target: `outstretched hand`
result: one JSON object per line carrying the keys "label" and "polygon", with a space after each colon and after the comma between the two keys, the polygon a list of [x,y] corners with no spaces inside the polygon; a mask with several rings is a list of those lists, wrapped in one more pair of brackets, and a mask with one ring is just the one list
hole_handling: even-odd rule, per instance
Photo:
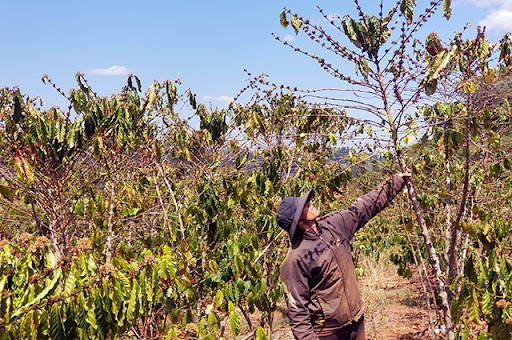
{"label": "outstretched hand", "polygon": [[410,179],[412,176],[412,172],[411,174],[410,170],[406,170],[405,172],[402,172],[398,174],[401,177],[405,179],[406,178]]}

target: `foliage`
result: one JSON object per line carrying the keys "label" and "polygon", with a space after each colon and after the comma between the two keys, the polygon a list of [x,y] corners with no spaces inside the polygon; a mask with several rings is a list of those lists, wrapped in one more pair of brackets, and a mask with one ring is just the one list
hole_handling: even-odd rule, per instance
{"label": "foliage", "polygon": [[[73,338],[88,339],[116,339],[139,321],[141,317],[150,317],[154,311],[165,306],[166,300],[172,300],[164,295],[175,276],[175,263],[165,255],[153,256],[150,252],[146,252],[140,262],[135,259],[122,256],[115,257],[114,264],[98,264],[89,239],[81,239],[76,247],[70,250],[69,255],[56,261],[55,256],[49,248],[51,241],[43,236],[37,237],[33,243],[28,234],[24,234],[25,247],[3,242],[0,260],[1,268],[1,320],[0,337],[7,339]],[[167,276],[162,274],[161,267],[174,268]],[[161,327],[161,320],[156,320],[157,326]]]}
{"label": "foliage", "polygon": [[[325,20],[325,27],[313,22],[285,8],[280,17],[281,24],[285,29],[291,23],[295,33],[303,32],[316,46],[306,48],[275,36],[277,40],[315,61],[322,68],[340,82],[340,89],[302,89],[270,82],[264,77],[254,77],[249,85],[240,93],[282,93],[287,90],[300,100],[308,100],[319,105],[344,109],[351,143],[358,137],[368,141],[363,150],[376,151],[391,161],[394,157],[402,172],[412,168],[417,176],[414,181],[406,181],[408,194],[414,211],[401,218],[407,240],[399,253],[392,256],[402,274],[409,275],[408,262],[426,258],[432,268],[425,276],[434,275],[436,282],[435,293],[450,340],[455,337],[456,327],[451,311],[455,298],[459,295],[464,275],[462,269],[474,237],[467,226],[473,223],[470,212],[484,200],[482,186],[509,162],[500,140],[502,128],[511,120],[502,110],[508,105],[510,36],[506,36],[494,45],[487,40],[484,29],[477,28],[475,38],[463,39],[463,32],[459,33],[446,45],[434,31],[421,41],[418,34],[437,10],[442,8],[445,18],[451,17],[451,1],[435,1],[425,4],[401,0],[393,7],[384,10],[384,2],[380,2],[378,15],[370,14],[355,0],[357,16],[327,15],[323,9],[318,9]],[[346,71],[345,64],[351,64],[355,72]],[[351,93],[351,98],[337,93]],[[419,227],[419,233],[414,230],[415,222]]]}
{"label": "foliage", "polygon": [[[325,29],[286,9],[280,16],[281,24],[314,39],[327,54],[315,53],[294,47],[350,88],[342,92],[298,89],[269,83],[265,76],[255,77],[228,109],[210,109],[198,102],[190,89],[182,90],[180,81],[153,82],[143,94],[140,79],[130,74],[125,87],[109,98],[97,96],[81,73],[76,76],[78,88],[65,94],[46,76],[42,78],[70,101],[67,110],[44,108],[17,88],[3,88],[0,97],[0,224],[0,336],[4,338],[184,338],[217,339],[229,332],[235,336],[248,329],[258,339],[272,339],[272,317],[283,294],[278,273],[288,239],[275,222],[275,212],[281,198],[314,189],[316,205],[325,212],[343,208],[397,169],[414,171],[413,181],[408,183],[409,204],[401,199],[361,230],[354,241],[354,257],[371,254],[377,257],[389,248],[401,274],[412,275],[410,262],[431,264],[422,277],[436,279],[436,290],[428,301],[439,303],[450,337],[467,337],[470,322],[485,322],[494,339],[508,338],[511,332],[509,236],[510,161],[510,41],[508,37],[492,46],[481,29],[472,40],[457,34],[447,45],[434,31],[421,42],[416,34],[439,7],[447,18],[451,15],[450,1],[433,1],[417,14],[419,3],[405,0],[375,15],[364,12],[356,1],[359,17],[331,17],[321,12],[330,27]],[[352,63],[354,72],[340,71],[335,57]],[[335,93],[354,93],[353,97],[336,98]],[[250,93],[250,98],[242,104],[242,95]],[[255,313],[260,316],[258,324],[253,324]]]}

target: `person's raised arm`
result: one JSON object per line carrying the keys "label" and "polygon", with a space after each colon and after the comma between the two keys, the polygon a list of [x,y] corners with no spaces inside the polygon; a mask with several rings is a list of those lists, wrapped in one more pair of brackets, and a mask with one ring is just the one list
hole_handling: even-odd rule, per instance
{"label": "person's raised arm", "polygon": [[411,178],[410,172],[403,172],[395,175],[390,179],[379,184],[376,189],[358,198],[357,201],[345,209],[330,214],[332,223],[344,233],[350,239],[354,236],[355,232],[368,222],[369,220],[383,210],[403,188],[405,184],[404,178]]}

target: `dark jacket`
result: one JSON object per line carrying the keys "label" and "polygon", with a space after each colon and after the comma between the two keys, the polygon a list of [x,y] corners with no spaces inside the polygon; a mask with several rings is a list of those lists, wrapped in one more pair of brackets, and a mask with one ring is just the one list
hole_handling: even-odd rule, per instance
{"label": "dark jacket", "polygon": [[281,267],[281,275],[284,285],[290,323],[295,339],[318,339],[318,335],[328,335],[358,319],[362,316],[364,311],[362,298],[357,284],[354,265],[352,260],[351,247],[349,243],[356,231],[388,205],[404,186],[405,182],[401,176],[395,175],[389,180],[380,184],[375,190],[361,197],[353,204],[344,210],[334,212],[317,219],[317,226],[318,234],[312,229],[304,233],[297,233]]}

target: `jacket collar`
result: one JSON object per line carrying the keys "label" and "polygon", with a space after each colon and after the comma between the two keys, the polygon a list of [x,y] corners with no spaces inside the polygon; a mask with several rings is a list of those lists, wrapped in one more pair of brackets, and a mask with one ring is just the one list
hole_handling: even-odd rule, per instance
{"label": "jacket collar", "polygon": [[298,232],[296,233],[294,238],[292,241],[292,248],[294,249],[298,247],[301,244],[302,240],[317,240],[322,234],[322,229],[321,225],[317,222],[316,225],[316,229],[317,227],[318,234],[312,229],[310,229],[305,232]]}

